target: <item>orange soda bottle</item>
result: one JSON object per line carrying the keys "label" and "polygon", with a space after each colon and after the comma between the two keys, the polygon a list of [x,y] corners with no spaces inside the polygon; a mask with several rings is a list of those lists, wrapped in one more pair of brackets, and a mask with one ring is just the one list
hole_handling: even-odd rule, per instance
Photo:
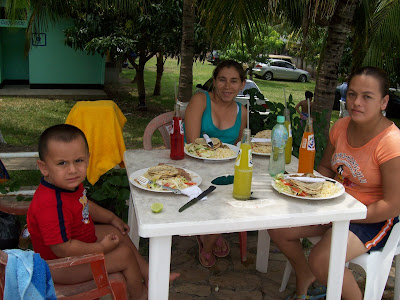
{"label": "orange soda bottle", "polygon": [[298,173],[313,173],[314,168],[315,152],[315,142],[312,121],[311,117],[309,114],[305,128],[299,150],[299,158]]}

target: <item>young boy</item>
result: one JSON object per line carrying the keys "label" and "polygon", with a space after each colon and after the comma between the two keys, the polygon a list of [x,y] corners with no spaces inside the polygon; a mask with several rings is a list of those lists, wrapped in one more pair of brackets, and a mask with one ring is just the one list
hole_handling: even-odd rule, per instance
{"label": "young boy", "polygon": [[[82,131],[72,125],[62,124],[50,127],[43,132],[39,140],[39,155],[38,166],[43,176],[29,208],[27,218],[28,227],[31,237],[34,250],[40,254],[42,258],[47,260],[63,257],[76,256],[98,252],[104,252],[106,268],[109,273],[122,272],[126,279],[129,299],[147,299],[148,265],[144,258],[140,255],[128,236],[129,226],[120,219],[113,213],[88,200],[82,183],[85,179],[89,158],[89,151],[86,139]],[[55,283],[72,284],[87,281],[93,278],[89,265],[82,265],[67,269],[51,271],[53,280]],[[169,279],[173,280],[180,275],[175,273]]]}
{"label": "young boy", "polygon": [[[310,112],[312,108],[313,93],[310,91],[306,91],[305,93],[305,97],[306,99],[301,101],[297,104],[295,108],[298,113],[299,113],[301,120],[305,120],[309,117],[308,114],[308,104],[307,99],[310,99]],[[301,107],[301,112],[300,110]]]}

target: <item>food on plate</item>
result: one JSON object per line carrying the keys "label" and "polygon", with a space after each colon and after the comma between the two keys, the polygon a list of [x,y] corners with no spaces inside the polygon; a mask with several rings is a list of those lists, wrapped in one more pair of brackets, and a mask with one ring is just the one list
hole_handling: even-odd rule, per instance
{"label": "food on plate", "polygon": [[[272,152],[272,146],[271,142],[251,142],[252,150],[254,153],[269,154]],[[272,130],[264,130],[259,132],[253,137],[256,138],[271,139],[271,134]]]}
{"label": "food on plate", "polygon": [[[158,185],[163,185],[168,186],[172,188],[181,190],[193,185],[196,185],[196,183],[192,181],[190,174],[183,169],[164,164],[160,164],[149,168],[142,176],[153,181],[153,183],[149,183],[145,186],[150,189],[160,191],[164,189]],[[136,179],[134,180],[140,184],[138,180]]]}
{"label": "food on plate", "polygon": [[[307,182],[299,180],[293,179],[285,179],[283,175],[280,174],[275,177],[275,183],[277,188],[279,192],[283,192],[289,194],[304,197],[321,198],[325,198],[333,195],[339,192],[340,188],[336,184],[330,180],[326,180],[321,182]],[[305,177],[322,178],[309,173],[304,173],[306,174],[300,175],[294,174],[289,176],[292,178],[297,176],[300,177]]]}
{"label": "food on plate", "polygon": [[215,147],[210,148],[204,138],[197,138],[194,143],[190,144],[186,144],[186,148],[189,153],[195,156],[203,158],[212,158],[216,159],[231,158],[236,157],[237,153],[231,149],[226,145],[225,145],[217,138],[211,138]]}

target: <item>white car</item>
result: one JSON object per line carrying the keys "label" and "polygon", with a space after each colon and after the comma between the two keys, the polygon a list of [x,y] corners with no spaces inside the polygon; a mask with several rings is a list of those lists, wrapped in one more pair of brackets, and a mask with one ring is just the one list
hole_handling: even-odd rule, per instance
{"label": "white car", "polygon": [[290,80],[294,80],[302,82],[306,82],[310,80],[311,76],[307,71],[301,69],[297,69],[294,65],[286,61],[282,60],[275,59],[271,59],[264,63],[257,63],[255,67],[252,69],[253,73],[257,77],[263,78],[267,80],[278,79]]}

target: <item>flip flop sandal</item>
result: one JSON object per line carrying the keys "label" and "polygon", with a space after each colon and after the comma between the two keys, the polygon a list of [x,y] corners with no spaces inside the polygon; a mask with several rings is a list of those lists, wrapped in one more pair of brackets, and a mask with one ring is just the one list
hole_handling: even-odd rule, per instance
{"label": "flip flop sandal", "polygon": [[322,295],[325,296],[326,294],[326,287],[324,286],[319,286],[317,287],[309,288],[307,292],[308,295],[313,296],[318,296]]}
{"label": "flip flop sandal", "polygon": [[[216,257],[210,253],[203,251],[203,243],[198,235],[196,238],[199,248],[199,260],[202,266],[209,268],[215,265],[216,261]],[[203,261],[204,259],[207,263],[204,263]],[[202,259],[203,257],[203,260]]]}
{"label": "flip flop sandal", "polygon": [[226,249],[226,250],[217,251],[213,250],[213,252],[216,257],[221,257],[219,258],[225,257],[229,254],[230,250],[230,247],[227,241],[221,236],[219,236],[216,242],[216,246],[222,249],[224,248],[224,244]]}

